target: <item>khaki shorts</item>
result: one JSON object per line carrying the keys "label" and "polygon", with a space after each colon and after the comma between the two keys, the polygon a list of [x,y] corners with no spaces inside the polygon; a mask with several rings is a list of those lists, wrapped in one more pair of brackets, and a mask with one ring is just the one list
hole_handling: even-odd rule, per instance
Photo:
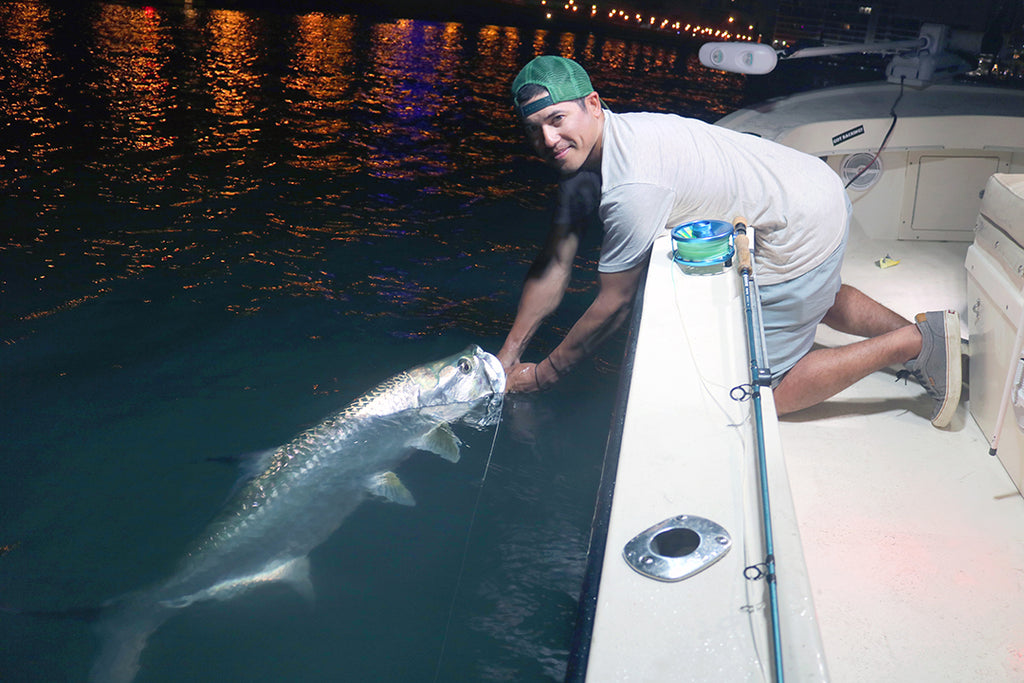
{"label": "khaki shorts", "polygon": [[777,386],[782,377],[812,348],[817,326],[834,303],[841,284],[840,273],[848,235],[848,226],[841,243],[825,262],[808,272],[792,280],[759,287],[768,364],[772,374],[772,386]]}

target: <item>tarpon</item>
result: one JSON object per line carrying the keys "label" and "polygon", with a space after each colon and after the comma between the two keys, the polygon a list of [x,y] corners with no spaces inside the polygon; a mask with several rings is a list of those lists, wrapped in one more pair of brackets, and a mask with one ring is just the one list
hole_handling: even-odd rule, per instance
{"label": "tarpon", "polygon": [[111,603],[97,626],[102,642],[100,654],[92,669],[91,680],[100,683],[128,683],[138,672],[141,654],[150,635],[180,609],[200,600],[226,600],[259,583],[287,582],[305,596],[313,596],[308,567],[308,553],[328,538],[361,502],[371,495],[409,506],[414,501],[393,471],[414,448],[434,452],[451,461],[459,459],[459,442],[448,425],[457,419],[481,425],[494,423],[505,385],[505,374],[497,358],[472,345],[462,353],[400,373],[371,390],[343,409],[284,445],[260,455],[256,474],[238,490],[215,520],[197,538],[173,575],[152,587],[131,593]]}

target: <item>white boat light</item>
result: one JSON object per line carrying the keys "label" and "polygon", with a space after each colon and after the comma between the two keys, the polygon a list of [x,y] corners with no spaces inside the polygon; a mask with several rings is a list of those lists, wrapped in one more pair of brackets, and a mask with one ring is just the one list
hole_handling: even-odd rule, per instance
{"label": "white boat light", "polygon": [[778,59],[777,52],[770,46],[758,43],[724,42],[711,42],[701,46],[698,55],[701,64],[708,67],[738,73],[755,75],[766,74],[775,69]]}

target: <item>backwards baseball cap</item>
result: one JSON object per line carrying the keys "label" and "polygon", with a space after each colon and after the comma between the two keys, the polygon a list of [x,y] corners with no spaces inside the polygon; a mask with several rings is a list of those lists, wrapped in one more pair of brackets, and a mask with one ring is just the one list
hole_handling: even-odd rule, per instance
{"label": "backwards baseball cap", "polygon": [[[513,82],[512,91],[515,107],[520,116],[525,118],[553,104],[585,97],[595,90],[585,70],[575,61],[558,56],[544,55],[535,58],[523,67]],[[530,84],[537,85],[546,89],[550,94],[521,106],[515,100],[516,96],[521,88]]]}

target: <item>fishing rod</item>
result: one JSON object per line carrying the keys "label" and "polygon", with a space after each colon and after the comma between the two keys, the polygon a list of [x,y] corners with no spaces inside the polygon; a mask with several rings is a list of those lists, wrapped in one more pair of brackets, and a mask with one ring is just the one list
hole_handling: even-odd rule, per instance
{"label": "fishing rod", "polygon": [[750,389],[744,389],[744,397],[749,395],[753,402],[756,438],[756,448],[759,476],[765,548],[764,576],[767,582],[769,591],[770,614],[776,681],[783,683],[784,680],[777,584],[776,580],[772,520],[771,516],[760,387],[771,385],[771,373],[767,366],[763,325],[761,317],[761,307],[753,270],[753,243],[747,235],[748,226],[745,218],[737,217],[733,222],[735,229],[735,244],[737,267],[742,278],[750,368]]}

